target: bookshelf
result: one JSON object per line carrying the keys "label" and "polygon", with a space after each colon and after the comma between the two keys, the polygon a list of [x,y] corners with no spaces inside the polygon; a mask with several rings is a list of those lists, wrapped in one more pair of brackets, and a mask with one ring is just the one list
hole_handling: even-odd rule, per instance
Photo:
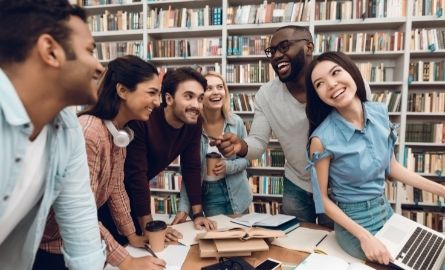
{"label": "bookshelf", "polygon": [[[328,1],[306,0],[299,1],[279,0],[273,1],[247,0],[204,0],[200,1],[182,0],[151,1],[147,0],[134,1],[128,0],[83,0],[89,15],[112,16],[116,23],[107,23],[107,27],[118,24],[117,30],[101,29],[92,33],[97,43],[109,51],[103,59],[103,63],[125,52],[131,52],[151,61],[162,69],[187,65],[199,66],[206,70],[216,70],[225,76],[232,98],[232,109],[246,120],[246,126],[253,117],[253,96],[262,84],[275,76],[263,52],[276,28],[289,24],[306,25],[314,36],[315,56],[328,49],[344,51],[356,61],[364,76],[369,80],[374,100],[384,102],[388,105],[391,121],[400,124],[396,155],[406,166],[410,167],[409,160],[417,165],[419,153],[436,153],[445,156],[445,132],[438,131],[437,140],[431,141],[425,138],[413,141],[411,136],[413,125],[419,124],[436,125],[445,122],[444,100],[445,90],[445,0],[358,0]],[[443,200],[427,204],[417,201],[406,201],[406,188],[401,185],[387,185],[394,189],[390,201],[394,203],[396,211],[401,213],[410,209],[444,213]],[[249,167],[249,176],[283,176],[283,167]],[[442,175],[438,175],[434,172],[418,172],[435,181],[444,182]],[[279,201],[280,197],[256,195],[266,200]],[[271,139],[270,148],[280,147],[276,140]],[[125,20],[119,19],[122,13],[134,16]],[[129,23],[124,30],[122,25],[125,21]],[[170,166],[175,171],[179,170],[177,166]],[[413,153],[413,157],[409,157],[408,152]],[[118,44],[101,45],[114,42]],[[442,162],[440,170],[445,168]]]}

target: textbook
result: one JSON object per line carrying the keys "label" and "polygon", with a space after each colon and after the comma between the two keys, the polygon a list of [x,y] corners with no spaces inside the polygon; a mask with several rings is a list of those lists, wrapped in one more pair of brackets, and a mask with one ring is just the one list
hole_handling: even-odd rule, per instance
{"label": "textbook", "polygon": [[336,240],[334,231],[329,232],[329,231],[313,229],[303,227],[299,227],[288,234],[287,233],[287,237],[274,239],[271,244],[283,247],[288,249],[300,251],[308,253],[316,253],[325,254],[337,257],[342,259],[350,263],[357,262],[363,262],[363,261],[352,256],[345,252],[339,245]]}
{"label": "textbook", "polygon": [[297,219],[293,216],[287,215],[282,214],[272,215],[264,213],[250,213],[237,218],[230,220],[234,223],[235,223],[250,227],[255,226],[269,228],[274,227],[274,228],[292,220],[296,220]]}
{"label": "textbook", "polygon": [[340,258],[333,256],[314,253],[309,255],[306,259],[295,268],[295,270],[310,270],[319,269],[340,270],[376,270],[376,269],[366,265],[362,263],[349,263]]}
{"label": "textbook", "polygon": [[223,231],[217,231],[219,230],[201,232],[196,235],[196,239],[235,239],[246,240],[254,238],[270,238],[285,237],[285,232],[276,230],[271,230],[260,228],[252,227],[254,228],[235,228]]}

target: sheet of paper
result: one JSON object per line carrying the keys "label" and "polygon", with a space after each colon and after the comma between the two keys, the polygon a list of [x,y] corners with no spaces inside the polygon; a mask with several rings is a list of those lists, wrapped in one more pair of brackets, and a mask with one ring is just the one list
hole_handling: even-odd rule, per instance
{"label": "sheet of paper", "polygon": [[320,244],[317,248],[318,249],[329,255],[341,258],[346,261],[350,263],[363,263],[363,261],[354,257],[350,255],[341,248],[337,241],[335,237],[335,232],[331,231],[328,235]]}
{"label": "sheet of paper", "polygon": [[322,230],[311,229],[303,227],[299,227],[287,234],[287,237],[279,238],[273,240],[272,244],[283,247],[288,249],[301,251],[309,253],[313,253],[315,247],[318,242],[326,236],[329,232]]}
{"label": "sheet of paper", "polygon": [[[172,227],[180,232],[184,237],[177,242],[179,242],[184,245],[189,246],[194,245],[199,243],[195,236],[199,233],[205,232],[205,230],[199,230],[195,229],[194,225],[195,224],[191,221],[178,224],[172,225]],[[245,228],[245,227],[235,224],[231,222],[232,219],[224,215],[219,215],[208,218],[216,222],[217,222],[217,230],[224,231],[234,228],[240,227]]]}
{"label": "sheet of paper", "polygon": [[294,269],[297,270],[310,270],[319,269],[340,270],[347,270],[349,266],[348,263],[337,257],[318,254],[312,253],[314,254],[311,254],[302,262]]}
{"label": "sheet of paper", "polygon": [[[166,270],[180,270],[187,256],[190,247],[185,246],[181,245],[169,245],[161,252],[157,252],[156,255],[166,261],[167,265]],[[127,246],[126,248],[130,254],[134,257],[152,256],[147,251],[141,248],[136,248],[131,246]],[[118,270],[118,268],[107,264],[104,270]]]}

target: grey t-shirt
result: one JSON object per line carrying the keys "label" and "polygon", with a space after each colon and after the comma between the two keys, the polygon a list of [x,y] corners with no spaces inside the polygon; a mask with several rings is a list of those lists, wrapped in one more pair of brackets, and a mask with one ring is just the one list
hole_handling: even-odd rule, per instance
{"label": "grey t-shirt", "polygon": [[284,83],[282,83],[277,77],[261,87],[255,96],[255,112],[249,136],[244,139],[248,145],[248,152],[246,158],[251,159],[259,158],[266,149],[272,132],[275,134],[282,148],[286,159],[285,168],[285,176],[295,184],[308,192],[312,192],[309,174],[305,169],[307,161],[305,156],[309,125],[305,112],[305,104],[298,102],[291,94]]}

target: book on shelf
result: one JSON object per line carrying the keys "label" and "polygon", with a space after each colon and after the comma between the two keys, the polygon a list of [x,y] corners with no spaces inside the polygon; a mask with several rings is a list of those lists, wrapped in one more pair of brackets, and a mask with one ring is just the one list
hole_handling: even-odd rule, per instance
{"label": "book on shelf", "polygon": [[304,261],[299,264],[294,270],[311,270],[318,269],[341,270],[375,270],[375,268],[368,266],[363,263],[357,262],[353,263],[349,263],[338,257],[327,255],[314,253],[306,257]]}
{"label": "book on shelf", "polygon": [[209,26],[222,25],[222,8],[217,6],[211,7],[208,4],[201,8],[173,8],[170,4],[167,9],[162,7],[150,9],[148,11],[147,25],[148,29],[157,29],[180,28],[192,28]]}
{"label": "book on shelf", "polygon": [[249,213],[266,213],[275,215],[283,212],[282,209],[282,204],[281,202],[272,200],[272,201],[259,200],[255,200],[250,204],[249,209]]}

